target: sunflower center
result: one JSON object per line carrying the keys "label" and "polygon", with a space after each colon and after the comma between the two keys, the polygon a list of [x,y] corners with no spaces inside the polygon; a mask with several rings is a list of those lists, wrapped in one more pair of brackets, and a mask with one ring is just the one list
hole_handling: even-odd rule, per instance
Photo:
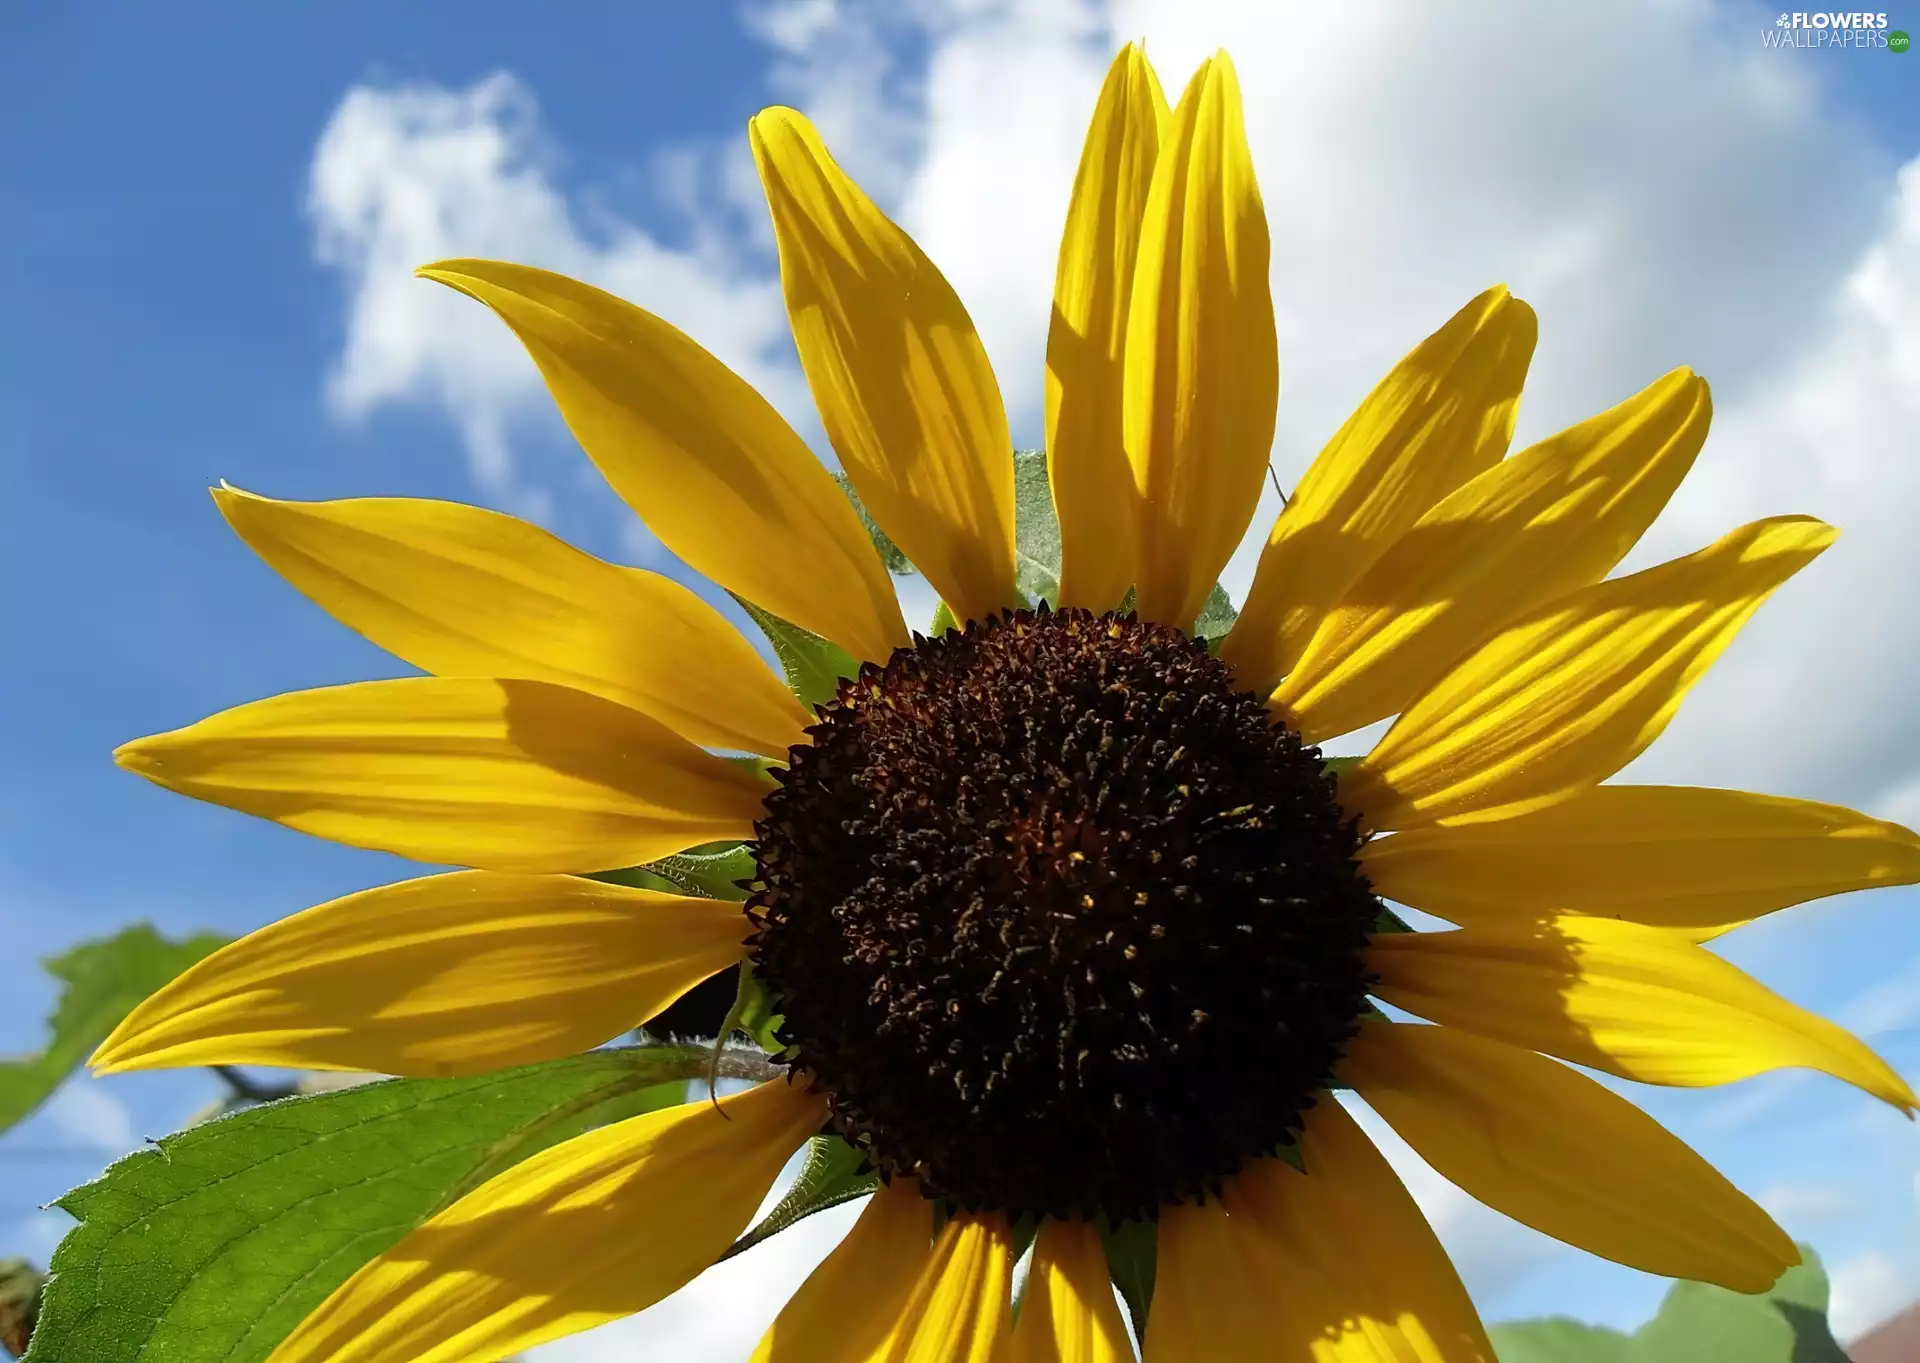
{"label": "sunflower center", "polygon": [[1232,681],[1200,640],[1128,617],[1042,607],[921,642],[847,682],[798,748],[757,829],[758,874],[750,900],[756,968],[784,1014],[785,1057],[828,1093],[834,1123],[883,1174],[915,1176],[926,1192],[978,1210],[1127,1218],[1209,1191],[1244,1162],[1287,1143],[1358,1023],[1367,983],[1360,955],[1379,907],[1354,861],[1358,830],[1340,810],[1319,756]]}

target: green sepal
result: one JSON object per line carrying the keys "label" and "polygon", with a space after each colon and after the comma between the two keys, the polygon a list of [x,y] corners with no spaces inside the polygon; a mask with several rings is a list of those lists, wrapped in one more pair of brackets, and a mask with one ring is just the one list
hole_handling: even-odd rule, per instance
{"label": "green sepal", "polygon": [[1374,932],[1386,934],[1407,933],[1412,931],[1409,925],[1393,910],[1382,904],[1375,923]]}
{"label": "green sepal", "polygon": [[1157,1261],[1157,1221],[1131,1220],[1115,1226],[1101,1222],[1100,1232],[1111,1278],[1126,1305],[1136,1340],[1145,1341],[1148,1314],[1154,1290]]}
{"label": "green sepal", "polygon": [[[1015,552],[1015,584],[1025,601],[1045,600],[1051,604],[1057,603],[1061,547],[1059,527],[1048,480],[1046,455],[1041,450],[1013,450],[1014,474]],[[886,534],[856,492],[846,474],[837,472],[833,476],[855,509],[888,573],[905,576],[917,571],[906,555]]]}
{"label": "green sepal", "polygon": [[740,902],[747,898],[747,891],[740,882],[752,882],[757,871],[753,855],[743,842],[703,844],[644,866],[596,874],[594,878],[649,888],[654,886],[633,878],[635,871],[652,881],[663,882],[675,892],[692,896]]}
{"label": "green sepal", "polygon": [[[737,968],[735,997],[720,1025],[713,1041],[711,1053],[713,1066],[717,1067],[724,1051],[735,1032],[743,1033],[770,1055],[784,1049],[776,1034],[783,1016],[774,1012],[769,996],[754,971],[750,960],[743,960]],[[715,1078],[711,1068],[707,1079],[710,1086]]]}
{"label": "green sepal", "polygon": [[792,1187],[775,1207],[721,1256],[722,1260],[735,1256],[816,1213],[871,1193],[880,1186],[877,1174],[865,1168],[865,1160],[859,1151],[838,1135],[822,1134],[809,1139],[802,1168]]}
{"label": "green sepal", "polygon": [[776,1011],[768,992],[753,970],[750,961],[743,961],[740,967],[740,981],[736,1001],[739,1011],[734,1025],[770,1055],[785,1049],[777,1034],[784,1015]]}
{"label": "green sepal", "polygon": [[1237,620],[1238,612],[1224,588],[1217,581],[1210,591],[1194,624],[1193,634],[1207,642],[1210,651],[1217,653],[1219,645],[1230,631]]}
{"label": "green sepal", "polygon": [[803,704],[815,710],[837,697],[840,679],[854,676],[859,669],[856,660],[842,648],[826,639],[778,617],[737,595],[729,593],[766,635],[783,668],[788,686]]}
{"label": "green sepal", "polygon": [[392,1080],[256,1106],[171,1136],[112,1165],[103,1176],[58,1201],[79,1223],[57,1248],[28,1363],[258,1363],[345,1278],[424,1220],[482,1182],[542,1149],[591,1128],[685,1100],[687,1082],[704,1074],[708,1058],[700,1047],[613,1049],[474,1077]]}
{"label": "green sepal", "polygon": [[1788,1270],[1766,1294],[1749,1295],[1698,1282],[1677,1281],[1667,1293],[1655,1317],[1631,1335],[1562,1318],[1512,1322],[1491,1327],[1489,1333],[1501,1363],[1847,1363],[1848,1355],[1834,1339],[1827,1321],[1828,1280],[1812,1247],[1801,1245],[1802,1263]]}
{"label": "green sepal", "polygon": [[771,772],[776,768],[785,766],[785,762],[757,755],[722,755],[722,760],[765,779],[768,785],[772,784]]}
{"label": "green sepal", "polygon": [[1568,1318],[1556,1317],[1490,1326],[1489,1332],[1499,1363],[1647,1363],[1633,1338],[1610,1329],[1586,1325]]}
{"label": "green sepal", "polygon": [[1061,533],[1048,479],[1047,460],[1043,450],[1014,451],[1015,571],[1016,588],[1030,601],[1044,600],[1050,605],[1058,604],[1061,555]]}
{"label": "green sepal", "polygon": [[4,1132],[35,1110],[141,1001],[189,967],[231,939],[205,932],[182,941],[167,940],[148,924],[136,924],[107,939],[84,943],[44,962],[45,969],[63,984],[57,1007],[48,1022],[48,1041],[38,1053],[0,1064],[0,1132]]}
{"label": "green sepal", "polygon": [[960,623],[952,610],[945,601],[941,600],[937,606],[929,628],[929,637],[935,639],[941,638],[949,632],[962,629]]}
{"label": "green sepal", "polygon": [[889,538],[865,505],[845,473],[836,471],[832,476],[852,505],[887,571],[896,576],[914,575],[916,570],[905,554]]}
{"label": "green sepal", "polygon": [[[1028,1253],[1037,1237],[1040,1221],[1031,1214],[1021,1214],[1010,1226],[1010,1258],[1016,1264]],[[1024,1307],[1027,1291],[1032,1282],[1032,1274],[1028,1273],[1020,1276],[1015,1285],[1011,1303],[1010,1320],[1016,1324]]]}
{"label": "green sepal", "polygon": [[689,893],[682,885],[668,879],[645,866],[636,866],[586,874],[585,878],[620,885],[672,894]]}
{"label": "green sepal", "polygon": [[[1061,547],[1059,526],[1049,486],[1045,452],[1037,450],[1012,451],[1015,531],[1014,557],[1016,598],[1005,604],[1020,607],[1043,600],[1052,605],[1058,602]],[[889,573],[909,576],[917,570],[871,516],[843,473],[834,475],[853,505]],[[942,602],[934,617],[930,637],[938,637],[962,624]]]}

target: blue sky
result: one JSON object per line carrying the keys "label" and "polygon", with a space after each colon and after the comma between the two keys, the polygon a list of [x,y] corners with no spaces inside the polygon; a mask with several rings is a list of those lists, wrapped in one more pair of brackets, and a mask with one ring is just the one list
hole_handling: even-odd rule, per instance
{"label": "blue sky", "polygon": [[[1920,818],[1920,723],[1905,712],[1920,671],[1920,631],[1873,604],[1920,565],[1903,524],[1919,503],[1920,169],[1920,55],[1760,53],[1761,8],[1629,4],[1515,22],[1235,4],[932,3],[908,10],[808,0],[767,11],[696,5],[459,6],[11,5],[0,14],[0,287],[8,303],[0,332],[0,623],[13,659],[0,681],[0,923],[12,961],[0,990],[0,1052],[33,1048],[53,994],[29,962],[132,920],[235,932],[409,868],[166,795],[111,767],[115,744],[264,694],[401,670],[282,586],[223,528],[204,490],[220,477],[275,496],[418,495],[480,501],[536,515],[597,553],[670,567],[589,479],[490,318],[394,268],[407,251],[512,254],[614,283],[715,346],[817,439],[778,324],[767,244],[740,153],[743,120],[776,99],[813,109],[845,160],[915,230],[973,307],[1006,386],[1018,438],[1037,444],[1038,358],[1060,210],[1092,89],[1114,39],[1144,33],[1169,85],[1218,42],[1239,59],[1274,233],[1285,386],[1278,466],[1294,474],[1384,365],[1483,285],[1506,277],[1543,312],[1543,338],[1521,437],[1541,435],[1688,361],[1715,379],[1720,415],[1709,453],[1647,552],[1691,547],[1750,515],[1810,509],[1847,530],[1826,585],[1790,589],[1700,692],[1645,769],[1663,779],[1751,785]],[[1643,1100],[1851,1274],[1859,1320],[1920,1287],[1920,1150],[1913,1127],[1825,1080],[1779,1075],[1717,1094],[1647,1093]],[[1920,894],[1889,890],[1790,914],[1729,939],[1726,952],[1792,998],[1862,1027],[1909,1077],[1920,1077]],[[0,1250],[45,1250],[53,1221],[32,1211],[136,1139],[170,1130],[214,1091],[197,1075],[79,1083],[0,1145]],[[1555,1311],[1630,1324],[1650,1310],[1660,1284],[1539,1242],[1449,1202],[1437,1212],[1491,1316]],[[485,150],[478,168],[447,168],[460,148]]]}

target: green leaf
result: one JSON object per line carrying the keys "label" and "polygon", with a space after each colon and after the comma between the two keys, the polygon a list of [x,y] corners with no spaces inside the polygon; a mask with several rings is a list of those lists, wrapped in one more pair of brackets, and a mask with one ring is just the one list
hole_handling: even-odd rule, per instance
{"label": "green leaf", "polygon": [[735,599],[767,636],[785,672],[788,685],[805,706],[816,709],[836,698],[840,680],[857,672],[858,664],[847,652],[832,642],[777,617],[735,594]]}
{"label": "green leaf", "polygon": [[1125,1221],[1117,1227],[1103,1226],[1101,1232],[1110,1274],[1127,1307],[1136,1339],[1145,1341],[1147,1317],[1154,1289],[1157,1261],[1157,1225],[1152,1220]]}
{"label": "green leaf", "polygon": [[39,1053],[0,1064],[0,1133],[17,1123],[44,1101],[140,1001],[230,939],[205,932],[178,943],[163,937],[147,924],[138,924],[104,940],[82,944],[45,963],[46,969],[65,985],[49,1025],[49,1040]]}
{"label": "green leaf", "polygon": [[1015,550],[1016,586],[1030,599],[1058,603],[1061,553],[1060,529],[1049,486],[1045,452],[1032,450],[1014,452]]}
{"label": "green leaf", "polygon": [[1566,1318],[1554,1318],[1502,1324],[1490,1327],[1489,1335],[1501,1363],[1645,1363],[1633,1338],[1612,1330],[1583,1324]]}
{"label": "green leaf", "polygon": [[1826,1321],[1829,1283],[1812,1249],[1802,1246],[1804,1263],[1786,1272],[1772,1290],[1762,1296],[1749,1296],[1702,1283],[1676,1282],[1653,1320],[1639,1330],[1634,1337],[1646,1363],[1847,1363],[1847,1355],[1833,1339]]}
{"label": "green leaf", "polygon": [[1847,1363],[1847,1356],[1834,1339],[1827,1324],[1828,1282],[1812,1248],[1802,1245],[1803,1263],[1787,1271],[1768,1293],[1750,1296],[1703,1283],[1680,1281],[1669,1290],[1654,1318],[1631,1336],[1561,1318],[1497,1325],[1489,1330],[1501,1363]]}
{"label": "green leaf", "polygon": [[1210,591],[1195,623],[1194,634],[1212,645],[1226,636],[1237,620],[1238,612],[1224,588],[1217,581]]}
{"label": "green leaf", "polygon": [[29,1363],[251,1363],[262,1358],[336,1286],[428,1216],[499,1171],[590,1127],[679,1101],[708,1062],[700,1047],[645,1047],[607,1051],[475,1077],[394,1080],[254,1107],[172,1136],[116,1163],[99,1179],[58,1202],[80,1222],[57,1248]]}
{"label": "green leaf", "polygon": [[723,1260],[739,1254],[813,1214],[870,1193],[878,1187],[878,1176],[871,1171],[863,1172],[864,1160],[859,1151],[838,1135],[818,1135],[808,1141],[804,1163],[796,1181],[779,1203],[721,1256]]}
{"label": "green leaf", "polygon": [[835,472],[831,475],[850,501],[888,572],[898,576],[913,575],[916,570],[908,558],[891,540],[873,517],[853,487],[851,481],[844,472]]}

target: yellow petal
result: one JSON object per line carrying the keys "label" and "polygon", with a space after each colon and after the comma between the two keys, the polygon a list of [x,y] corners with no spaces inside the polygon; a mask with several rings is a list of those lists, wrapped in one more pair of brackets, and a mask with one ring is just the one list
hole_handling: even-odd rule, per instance
{"label": "yellow petal", "polygon": [[349,1278],[274,1351],[271,1363],[483,1363],[641,1310],[669,1295],[711,1264],[745,1227],[789,1156],[826,1118],[825,1102],[776,1081],[718,1101],[685,1104],[616,1123],[555,1146],[497,1176],[426,1222]]}
{"label": "yellow petal", "polygon": [[330,901],[260,929],[200,961],[139,1005],[99,1048],[91,1063],[98,1073],[190,1065],[255,1064],[424,1076],[471,1074],[571,1055],[596,1047],[653,1016],[696,984],[743,957],[748,924],[737,903],[664,894],[570,877],[463,872],[402,882]]}
{"label": "yellow petal", "polygon": [[1344,1053],[1339,1071],[1367,1103],[1443,1176],[1494,1209],[1581,1249],[1660,1276],[1690,1278],[1749,1293],[1764,1291],[1800,1257],[1790,1237],[1763,1211],[1695,1152],[1634,1105],[1577,1071],[1540,1055],[1447,1028],[1375,1022],[1364,1026]]}
{"label": "yellow petal", "polygon": [[1310,1112],[1298,1144],[1305,1174],[1279,1158],[1258,1160],[1226,1183],[1225,1200],[1230,1216],[1259,1226],[1264,1262],[1257,1289],[1271,1297],[1278,1338],[1290,1347],[1278,1355],[1327,1363],[1494,1363],[1494,1355],[1475,1311],[1444,1249],[1393,1170],[1337,1102],[1326,1094]]}
{"label": "yellow petal", "polygon": [[1000,392],[973,324],[952,287],[908,235],[886,217],[833,160],[811,123],[792,109],[770,108],[750,121],[749,137],[772,214],[787,306],[800,360],[828,435],[859,495],[880,525],[962,620],[981,618],[1014,599],[1012,445]]}
{"label": "yellow petal", "polygon": [[[1256,1280],[1267,1270],[1254,1243],[1260,1232],[1254,1222],[1229,1218],[1218,1201],[1204,1205],[1176,1204],[1162,1208],[1158,1219],[1155,1276],[1142,1353],[1144,1363],[1210,1363],[1214,1360],[1285,1358],[1273,1301],[1283,1284]],[[1303,1347],[1297,1342],[1291,1357],[1305,1358]]]}
{"label": "yellow petal", "polygon": [[584,692],[538,681],[422,678],[369,682],[290,693],[229,709],[189,727],[132,741],[115,752],[117,763],[171,790],[270,819],[316,836],[426,861],[530,873],[596,871],[641,863],[704,841],[749,837],[765,789],[758,777],[687,742],[654,719]]}
{"label": "yellow petal", "polygon": [[1687,691],[1767,596],[1832,542],[1838,532],[1811,517],[1783,517],[1751,523],[1692,555],[1574,592],[1514,622],[1467,657],[1407,709],[1371,753],[1347,773],[1341,784],[1341,802],[1374,829],[1400,828],[1458,817],[1510,817],[1557,801],[1599,783],[1644,750],[1663,731]]}
{"label": "yellow petal", "polygon": [[909,640],[890,581],[850,503],[792,429],[752,387],[671,324],[600,290],[548,271],[494,261],[449,259],[418,271],[488,305],[513,329],[539,367],[566,422],[600,472],[666,547],[700,573],[781,617],[839,643],[858,659],[883,660]]}
{"label": "yellow petal", "polygon": [[1711,412],[1707,385],[1683,368],[1614,408],[1497,464],[1440,502],[1363,572],[1319,625],[1297,665],[1273,695],[1274,710],[1310,742],[1318,742],[1394,714],[1445,674],[1450,665],[1508,621],[1569,591],[1600,581],[1616,566],[1661,510],[1692,464],[1706,436]]}
{"label": "yellow petal", "polygon": [[1154,167],[1142,223],[1125,339],[1124,444],[1140,499],[1137,604],[1143,618],[1189,628],[1252,518],[1270,455],[1279,385],[1274,316],[1269,283],[1269,237],[1244,128],[1239,84],[1230,59],[1221,51],[1199,68],[1180,99]]}
{"label": "yellow petal", "polygon": [[1424,1018],[1641,1082],[1687,1087],[1720,1085],[1786,1066],[1827,1072],[1904,1110],[1917,1106],[1911,1089],[1886,1063],[1848,1032],[1786,1001],[1734,966],[1677,933],[1633,923],[1567,916],[1521,927],[1378,935],[1367,954],[1379,998]]}
{"label": "yellow petal", "polygon": [[1458,827],[1419,829],[1370,840],[1359,853],[1363,869],[1380,895],[1466,926],[1516,924],[1567,912],[1679,929],[1703,940],[1768,913],[1826,895],[1920,881],[1920,837],[1910,830],[1837,806],[1724,789],[1603,784],[1519,817]]}
{"label": "yellow petal", "polygon": [[750,1363],[873,1363],[884,1358],[902,1313],[933,1257],[933,1205],[911,1181],[894,1180],[877,1191],[847,1237],[819,1265],[781,1311],[756,1348]]}
{"label": "yellow petal", "polygon": [[1043,1220],[1036,1237],[1021,1312],[1014,1328],[1009,1363],[1131,1363],[1133,1352],[1115,1298],[1099,1233],[1085,1221]]}
{"label": "yellow petal", "polygon": [[1010,1230],[1003,1216],[960,1213],[945,1225],[884,1349],[875,1356],[878,1363],[999,1363],[1009,1344],[1011,1278],[1015,1257]]}
{"label": "yellow petal", "polygon": [[1047,350],[1045,437],[1049,476],[1061,532],[1060,604],[1104,611],[1116,606],[1134,580],[1137,496],[1125,451],[1122,419],[1126,327],[1142,221],[1162,132],[1170,116],[1159,82],[1142,48],[1129,42],[1113,62],[1098,101],[1074,183],[1059,257]]}
{"label": "yellow petal", "polygon": [[1148,1318],[1144,1363],[1197,1363],[1202,1360],[1276,1359],[1336,1363],[1495,1363],[1483,1329],[1444,1251],[1397,1177],[1336,1102],[1324,1094],[1310,1114],[1299,1144],[1306,1175],[1278,1158],[1256,1160],[1226,1182],[1224,1205],[1171,1207],[1162,1211],[1154,1302]]}
{"label": "yellow petal", "polygon": [[1503,458],[1510,441],[1522,387],[1537,335],[1533,310],[1498,285],[1475,298],[1408,355],[1381,381],[1318,456],[1274,525],[1240,615],[1220,652],[1247,689],[1265,690],[1293,669],[1324,613],[1371,564],[1437,503]]}
{"label": "yellow petal", "polygon": [[223,487],[212,494],[231,526],[263,559],[330,614],[390,652],[427,672],[445,676],[522,678],[552,682],[601,696],[653,716],[696,744],[749,751],[782,760],[812,720],[751,646],[721,615],[687,588],[659,574],[608,564],[517,518],[479,508],[429,500],[374,498],[315,503],[282,502]]}

